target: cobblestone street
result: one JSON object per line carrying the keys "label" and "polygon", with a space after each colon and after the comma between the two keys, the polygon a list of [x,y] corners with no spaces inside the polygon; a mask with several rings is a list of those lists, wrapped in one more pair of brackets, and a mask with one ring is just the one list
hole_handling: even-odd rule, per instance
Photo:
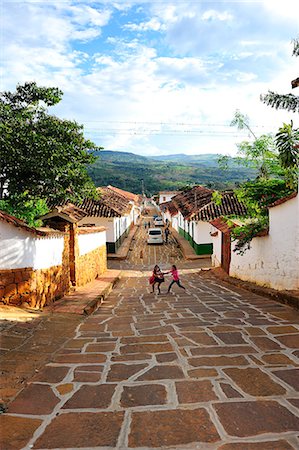
{"label": "cobblestone street", "polygon": [[[131,449],[274,450],[299,450],[299,312],[272,300],[226,284],[209,277],[208,273],[199,269],[210,265],[209,260],[184,261],[175,240],[164,246],[146,246],[146,231],[142,225],[137,233],[127,260],[110,262],[110,268],[122,268],[122,278],[100,308],[80,323],[74,322],[74,332],[53,359],[31,379],[29,384],[9,405],[7,413],[1,415],[2,450],[35,449]],[[162,295],[152,294],[148,281],[150,271],[157,262],[163,270],[169,269],[172,263],[177,264],[186,292],[175,285],[171,294],[165,294],[171,277],[166,276],[166,282],[161,286]]]}

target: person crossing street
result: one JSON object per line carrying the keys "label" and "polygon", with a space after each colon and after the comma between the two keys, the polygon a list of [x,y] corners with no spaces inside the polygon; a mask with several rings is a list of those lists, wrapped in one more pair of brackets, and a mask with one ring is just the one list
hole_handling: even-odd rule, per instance
{"label": "person crossing street", "polygon": [[167,294],[168,293],[171,291],[171,288],[175,282],[180,288],[181,288],[185,290],[186,288],[180,283],[179,274],[176,265],[172,265],[172,267],[170,271],[166,273],[171,273],[173,279],[172,280],[168,288]]}

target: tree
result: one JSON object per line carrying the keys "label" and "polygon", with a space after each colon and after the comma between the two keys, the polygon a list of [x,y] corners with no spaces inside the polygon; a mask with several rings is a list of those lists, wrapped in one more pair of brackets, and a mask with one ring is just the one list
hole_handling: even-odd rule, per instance
{"label": "tree", "polygon": [[[290,124],[284,124],[279,130],[275,137],[275,143],[279,153],[280,162],[286,173],[285,177],[288,181],[289,185],[295,187],[298,177],[299,147],[299,129],[294,129],[292,120]],[[261,95],[261,100],[268,105],[277,109],[285,109],[294,112],[299,112],[299,97],[297,97],[292,94],[278,94],[270,91],[265,96]],[[299,39],[293,39],[293,55],[299,56]],[[299,86],[299,78],[291,82],[293,88],[294,88]]]}
{"label": "tree", "polygon": [[[279,172],[279,166],[278,155],[275,149],[274,137],[270,134],[265,134],[257,137],[250,127],[248,117],[237,110],[235,113],[230,125],[236,127],[241,130],[247,129],[249,133],[253,138],[252,142],[248,141],[244,141],[238,144],[237,143],[238,151],[238,163],[255,168],[258,172],[258,178],[265,179],[269,179],[270,174]],[[219,161],[223,165],[226,161]]]}
{"label": "tree", "polygon": [[299,129],[293,129],[293,121],[289,124],[285,124],[285,122],[276,135],[275,140],[276,146],[278,150],[281,163],[284,168],[294,168],[298,166],[298,161],[299,157],[298,153],[299,139]]}
{"label": "tree", "polygon": [[[270,90],[269,90],[267,94],[261,96],[261,101],[266,104],[274,108],[279,109],[283,109],[294,112],[299,112],[299,97],[291,93],[287,94],[279,94]],[[293,50],[292,54],[295,56],[299,56],[299,39],[293,39]]]}
{"label": "tree", "polygon": [[101,150],[92,142],[83,137],[83,127],[74,121],[61,119],[48,113],[47,107],[52,106],[60,102],[63,94],[58,88],[50,87],[38,87],[34,81],[23,85],[18,85],[15,92],[2,92],[0,98],[0,199],[15,205],[19,202],[23,204],[32,200],[45,200],[57,202],[67,198],[76,201],[85,196],[94,196],[96,192],[95,186],[87,174],[87,167],[95,161],[92,150]]}

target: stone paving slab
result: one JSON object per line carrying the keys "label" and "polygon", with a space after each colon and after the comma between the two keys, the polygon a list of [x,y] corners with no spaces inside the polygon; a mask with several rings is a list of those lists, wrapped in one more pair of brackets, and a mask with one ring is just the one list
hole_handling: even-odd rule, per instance
{"label": "stone paving slab", "polygon": [[119,280],[122,271],[112,270],[108,270],[93,281],[82,287],[78,287],[75,291],[71,292],[44,309],[49,310],[54,313],[63,313],[82,314],[89,315],[100,305],[105,297],[109,294],[115,283]]}
{"label": "stone paving slab", "polygon": [[[299,449],[299,349],[294,346],[299,330],[299,316],[295,310],[234,286],[230,287],[218,280],[208,279],[191,265],[190,269],[181,269],[182,281],[187,288],[185,293],[175,286],[172,295],[167,295],[163,285],[161,295],[151,294],[148,282],[148,271],[128,270],[98,310],[81,320],[50,361],[46,360],[44,366],[8,407],[8,411],[0,417],[6,427],[0,448],[17,450],[75,449],[86,450],[130,449],[147,450],[293,450]],[[14,364],[14,358],[21,358],[20,352],[11,350],[10,364]],[[47,332],[42,330],[39,337],[46,342]]]}

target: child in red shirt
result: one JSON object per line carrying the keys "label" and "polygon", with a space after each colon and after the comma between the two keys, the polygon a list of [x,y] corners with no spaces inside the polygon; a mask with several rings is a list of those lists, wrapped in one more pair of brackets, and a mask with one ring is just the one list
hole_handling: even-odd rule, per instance
{"label": "child in red shirt", "polygon": [[167,273],[171,273],[172,275],[173,280],[171,282],[168,288],[168,290],[167,292],[169,293],[173,284],[175,283],[181,288],[185,290],[185,288],[180,282],[178,271],[175,265],[172,265],[172,267],[170,271]]}

